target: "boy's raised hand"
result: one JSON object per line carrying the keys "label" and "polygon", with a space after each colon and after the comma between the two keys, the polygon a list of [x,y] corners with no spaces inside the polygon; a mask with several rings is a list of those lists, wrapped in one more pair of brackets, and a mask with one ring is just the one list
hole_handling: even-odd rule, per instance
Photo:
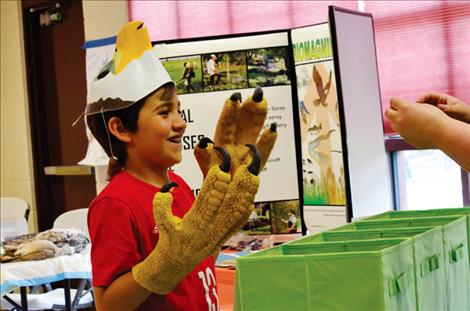
{"label": "boy's raised hand", "polygon": [[132,272],[135,281],[148,290],[158,294],[166,294],[173,290],[195,267],[198,263],[218,250],[226,235],[232,228],[237,226],[240,217],[251,213],[251,206],[259,184],[259,178],[249,173],[246,166],[238,170],[233,178],[229,174],[222,171],[219,166],[214,166],[209,171],[197,198],[190,211],[182,219],[172,215],[172,206],[173,198],[171,192],[165,192],[174,185],[163,186],[161,191],[155,195],[153,205],[155,221],[159,232],[159,240],[154,250],[145,260],[133,267]]}
{"label": "boy's raised hand", "polygon": [[257,87],[252,96],[249,97],[242,103],[241,93],[235,93],[225,101],[222,111],[217,124],[213,143],[209,138],[203,138],[195,149],[195,156],[203,174],[205,177],[210,167],[220,162],[220,155],[214,151],[214,146],[220,146],[226,149],[230,155],[230,172],[233,175],[240,165],[252,163],[254,166],[258,164],[252,162],[255,146],[259,153],[261,161],[259,171],[263,168],[275,143],[277,137],[276,124],[274,123],[263,131],[259,137],[261,131],[267,114],[267,102],[263,96],[263,92],[261,88]]}
{"label": "boy's raised hand", "polygon": [[236,93],[227,100],[218,122],[214,143],[209,140],[201,141],[195,153],[205,178],[199,193],[190,211],[181,219],[173,215],[171,209],[173,198],[169,190],[174,184],[165,185],[155,196],[153,204],[155,220],[159,233],[159,240],[155,249],[146,259],[134,267],[132,271],[135,280],[150,291],[160,294],[168,293],[205,258],[217,252],[226,240],[245,224],[253,208],[253,201],[259,186],[258,172],[266,162],[273,147],[277,135],[275,125],[265,130],[258,141],[256,141],[264,123],[267,112],[267,105],[261,89],[257,88],[252,96],[240,106],[241,96]]}
{"label": "boy's raised hand", "polygon": [[[242,103],[241,93],[233,93],[225,102],[216,127],[214,142],[207,138],[201,140],[195,150],[195,156],[205,177],[208,169],[221,162],[220,152],[214,152],[222,147],[230,156],[230,166],[229,170],[232,177],[237,176],[237,172],[245,170],[255,177],[263,168],[269,157],[277,137],[276,124],[274,123],[263,131],[262,130],[266,118],[268,105],[260,86],[254,89],[253,95],[249,97]],[[221,240],[219,247],[248,221],[249,215],[254,208],[253,203],[254,196],[249,206],[239,213],[223,207],[217,215],[219,223],[224,223],[226,218],[231,218],[237,220],[228,231],[224,231],[224,236]],[[240,186],[234,186],[233,194],[244,195]],[[228,192],[228,198],[232,197],[232,192]],[[246,208],[241,206],[238,208]]]}

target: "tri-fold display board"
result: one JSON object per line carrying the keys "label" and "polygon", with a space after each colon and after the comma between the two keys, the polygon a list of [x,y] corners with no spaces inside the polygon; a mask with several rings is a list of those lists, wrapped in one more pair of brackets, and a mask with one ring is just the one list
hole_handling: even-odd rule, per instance
{"label": "tri-fold display board", "polygon": [[384,142],[383,121],[374,30],[373,18],[371,14],[360,13],[330,6],[329,15],[336,79],[340,105],[343,143],[345,149],[344,158],[345,172],[348,186],[346,189],[349,218],[355,218],[367,216],[393,209],[392,201],[390,172]]}
{"label": "tri-fold display board", "polygon": [[[345,223],[350,219],[392,209],[387,158],[384,145],[372,16],[330,6],[330,22],[301,28],[271,32],[157,42],[154,47],[160,59],[174,81],[180,99],[183,116],[188,125],[183,141],[183,161],[172,169],[182,176],[196,193],[202,183],[202,176],[193,155],[194,148],[202,136],[212,137],[224,101],[235,92],[240,92],[243,99],[251,95],[256,86],[261,86],[268,103],[268,114],[265,127],[277,122],[278,139],[266,166],[260,176],[262,184],[256,197],[256,215],[250,217],[253,227],[245,226],[247,231],[258,233],[287,233],[287,220],[294,215],[300,228],[300,214],[303,222],[302,231],[318,232]],[[113,55],[114,45],[112,41],[86,42],[88,82]],[[80,164],[94,165],[102,164],[104,158],[94,142],[90,142],[86,158]]]}

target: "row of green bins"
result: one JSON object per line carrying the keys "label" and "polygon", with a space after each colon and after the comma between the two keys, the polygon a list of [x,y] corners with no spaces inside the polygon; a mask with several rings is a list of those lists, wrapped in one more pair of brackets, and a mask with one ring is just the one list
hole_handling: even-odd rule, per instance
{"label": "row of green bins", "polygon": [[358,221],[332,230],[334,231],[343,230],[365,230],[385,228],[393,228],[437,226],[441,228],[442,232],[444,251],[444,266],[446,282],[447,310],[470,310],[470,271],[468,261],[467,218],[462,216],[444,216],[440,217],[404,218],[385,219],[381,220],[369,219]]}
{"label": "row of green bins", "polygon": [[310,310],[314,311],[355,310],[415,310],[416,303],[412,239],[403,238],[360,241],[349,241],[300,244],[289,243],[237,259],[234,310]]}
{"label": "row of green bins", "polygon": [[443,243],[442,231],[440,227],[411,227],[409,228],[393,228],[361,230],[328,231],[315,235],[305,237],[291,242],[294,244],[302,244],[319,243],[336,241],[359,240],[366,240],[386,238],[411,238],[413,247],[414,272],[416,291],[416,310],[430,311],[433,310],[438,311],[447,309],[446,294],[446,285],[445,281]]}
{"label": "row of green bins", "polygon": [[[443,209],[421,210],[391,211],[369,217],[366,219],[369,220],[388,219],[411,218],[429,217],[444,216],[466,216],[467,230],[467,241],[470,242],[470,207],[465,207],[463,208],[451,208]],[[470,247],[468,247],[469,254],[468,252],[469,266],[470,264]]]}

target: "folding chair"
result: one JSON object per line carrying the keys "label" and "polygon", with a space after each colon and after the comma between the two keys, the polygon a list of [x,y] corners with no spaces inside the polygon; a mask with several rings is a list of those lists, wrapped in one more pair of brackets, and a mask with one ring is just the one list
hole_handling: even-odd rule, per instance
{"label": "folding chair", "polygon": [[2,197],[0,200],[0,241],[2,242],[9,237],[21,235],[28,234],[28,227],[27,222],[29,214],[29,208],[28,203],[24,200],[19,198],[9,197]]}

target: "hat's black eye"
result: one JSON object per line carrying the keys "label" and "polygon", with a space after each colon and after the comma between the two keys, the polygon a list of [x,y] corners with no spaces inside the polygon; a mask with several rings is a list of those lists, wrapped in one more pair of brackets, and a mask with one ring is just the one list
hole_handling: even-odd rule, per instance
{"label": "hat's black eye", "polygon": [[109,73],[109,69],[106,69],[104,70],[98,74],[97,79],[98,80],[102,79],[103,78]]}
{"label": "hat's black eye", "polygon": [[141,29],[143,27],[144,23],[143,23],[139,24],[140,25],[136,28],[138,29]]}

